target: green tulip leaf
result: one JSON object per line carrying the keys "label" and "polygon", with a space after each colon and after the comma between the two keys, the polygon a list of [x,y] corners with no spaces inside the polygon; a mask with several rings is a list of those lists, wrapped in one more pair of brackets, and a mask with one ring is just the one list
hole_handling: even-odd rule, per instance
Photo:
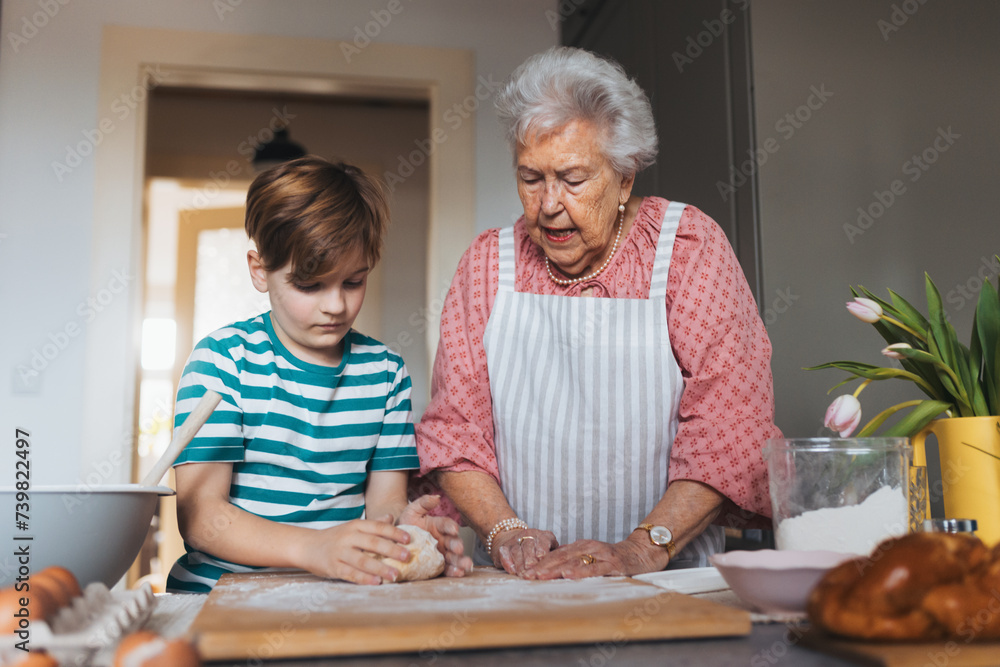
{"label": "green tulip leaf", "polygon": [[817,366],[803,368],[806,370],[817,370],[835,368],[859,375],[863,372],[867,372],[881,367],[870,364],[860,362],[844,361],[827,362]]}
{"label": "green tulip leaf", "polygon": [[987,412],[984,416],[1000,414],[1000,342],[1000,298],[997,291],[987,279],[980,292],[973,324],[973,345],[981,350],[983,383],[986,389]]}
{"label": "green tulip leaf", "polygon": [[936,366],[941,363],[938,358],[926,351],[914,348],[897,348],[894,351],[908,359],[917,362],[928,364],[932,366]]}
{"label": "green tulip leaf", "polygon": [[843,386],[859,379],[856,375],[845,379],[835,385],[828,390],[827,394],[831,393],[842,386]]}
{"label": "green tulip leaf", "polygon": [[917,400],[915,401],[910,401],[895,405],[882,411],[868,422],[856,435],[856,437],[867,437],[871,435],[891,416],[900,410],[920,404],[922,401]]}
{"label": "green tulip leaf", "polygon": [[974,401],[973,397],[974,393],[974,385],[978,383],[978,371],[975,375],[975,381],[969,371],[970,355],[968,348],[954,340],[952,351],[955,360],[953,369],[959,377],[959,387],[967,405],[969,414],[963,414],[963,416],[975,416]]}
{"label": "green tulip leaf", "polygon": [[921,313],[902,297],[890,289],[889,291],[894,305],[899,312],[908,320],[908,325],[912,322],[911,326],[916,329],[926,331],[929,326],[927,319]]}
{"label": "green tulip leaf", "polygon": [[923,401],[909,412],[898,422],[889,427],[882,435],[886,437],[911,437],[915,435],[936,417],[953,406],[949,403],[928,400]]}
{"label": "green tulip leaf", "polygon": [[925,273],[925,279],[928,309],[929,331],[928,342],[929,348],[932,340],[937,349],[937,353],[948,367],[952,367],[954,362],[953,351],[953,346],[948,336],[948,328],[940,294],[929,275]]}

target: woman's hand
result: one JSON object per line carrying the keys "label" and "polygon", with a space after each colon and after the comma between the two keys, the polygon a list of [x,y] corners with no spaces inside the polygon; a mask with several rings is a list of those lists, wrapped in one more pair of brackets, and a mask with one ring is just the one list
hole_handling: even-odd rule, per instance
{"label": "woman's hand", "polygon": [[473,563],[470,557],[464,555],[464,545],[460,537],[458,524],[448,517],[430,516],[428,513],[440,504],[440,496],[424,495],[409,503],[401,514],[398,523],[417,526],[429,532],[437,541],[439,550],[444,555],[446,563],[445,576],[460,577],[472,571]]}
{"label": "woman's hand", "polygon": [[501,532],[494,538],[492,558],[496,566],[511,574],[521,576],[554,549],[558,547],[558,540],[552,532],[532,529],[517,529]]}
{"label": "woman's hand", "polygon": [[598,576],[617,575],[632,575],[664,569],[669,561],[669,556],[665,549],[651,546],[645,532],[637,531],[621,542],[612,544],[591,540],[580,540],[554,550],[522,575],[525,579],[575,579]]}
{"label": "woman's hand", "polygon": [[344,580],[359,584],[377,585],[387,581],[395,581],[399,575],[398,571],[372,555],[375,554],[405,562],[410,558],[410,553],[403,545],[409,541],[410,535],[386,521],[357,519],[334,527],[318,530],[304,530],[300,535],[300,542],[297,546],[298,558],[303,568],[319,576]]}

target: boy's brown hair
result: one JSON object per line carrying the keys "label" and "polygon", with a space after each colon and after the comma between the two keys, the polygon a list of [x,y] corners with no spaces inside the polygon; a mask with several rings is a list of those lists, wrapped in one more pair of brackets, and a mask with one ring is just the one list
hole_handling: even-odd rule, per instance
{"label": "boy's brown hair", "polygon": [[384,189],[379,182],[353,166],[342,163],[335,164],[316,156],[306,156],[273,167],[259,174],[251,184],[247,196],[245,226],[248,235],[254,242],[265,270],[274,271],[291,262],[292,280],[307,282],[334,270],[336,262],[349,253],[361,251],[371,269],[379,259],[389,218],[389,209]]}

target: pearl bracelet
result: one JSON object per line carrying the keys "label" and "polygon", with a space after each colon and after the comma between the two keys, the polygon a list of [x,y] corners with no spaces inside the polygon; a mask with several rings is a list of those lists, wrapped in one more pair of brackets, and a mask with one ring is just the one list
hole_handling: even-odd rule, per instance
{"label": "pearl bracelet", "polygon": [[486,544],[487,551],[492,557],[492,543],[496,536],[501,532],[514,529],[527,529],[528,525],[523,521],[515,516],[498,522],[489,533]]}

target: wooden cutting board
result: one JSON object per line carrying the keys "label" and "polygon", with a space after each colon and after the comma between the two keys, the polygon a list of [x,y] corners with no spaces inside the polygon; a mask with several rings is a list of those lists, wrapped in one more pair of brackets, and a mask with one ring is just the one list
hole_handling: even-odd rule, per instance
{"label": "wooden cutting board", "polygon": [[414,652],[429,656],[448,649],[479,648],[584,643],[624,642],[629,640],[735,636],[749,634],[751,625],[749,613],[662,589],[627,577],[594,578],[575,581],[526,581],[491,568],[480,568],[465,578],[444,578],[371,587],[327,580],[302,572],[276,572],[223,575],[193,623],[190,632],[205,660],[230,660]]}
{"label": "wooden cutting board", "polygon": [[949,642],[944,641],[913,643],[887,643],[856,641],[837,638],[817,630],[810,630],[802,636],[801,645],[813,650],[854,660],[860,664],[889,667],[995,667],[1000,664],[1000,642],[966,642],[961,640]]}

